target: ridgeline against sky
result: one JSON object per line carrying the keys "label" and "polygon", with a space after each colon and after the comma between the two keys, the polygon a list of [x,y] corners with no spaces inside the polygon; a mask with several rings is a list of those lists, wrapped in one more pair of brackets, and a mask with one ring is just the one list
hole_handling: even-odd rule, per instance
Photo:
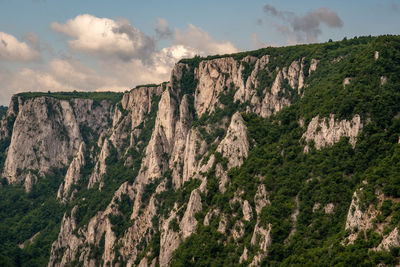
{"label": "ridgeline against sky", "polygon": [[44,91],[103,90],[124,91],[138,84],[163,82],[167,80],[172,67],[179,59],[200,55],[225,54],[268,46],[287,45],[333,40],[363,35],[400,34],[400,0],[380,1],[376,0],[345,2],[340,1],[330,2],[319,0],[311,2],[285,1],[246,2],[240,1],[202,1],[198,3],[178,1],[151,1],[147,3],[140,3],[132,1],[115,1],[111,4],[107,1],[73,1],[63,2],[47,0],[3,1],[1,3],[0,19],[0,104],[8,105],[12,93],[27,91]]}

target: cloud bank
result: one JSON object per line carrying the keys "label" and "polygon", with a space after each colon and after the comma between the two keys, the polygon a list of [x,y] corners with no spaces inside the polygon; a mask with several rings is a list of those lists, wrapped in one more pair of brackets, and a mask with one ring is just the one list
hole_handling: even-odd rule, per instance
{"label": "cloud bank", "polygon": [[[239,51],[231,42],[214,40],[208,32],[191,24],[185,29],[176,29],[172,30],[165,19],[159,18],[154,25],[154,36],[147,35],[134,26],[126,19],[117,20],[97,17],[89,14],[81,14],[62,23],[58,22],[51,23],[50,27],[52,31],[64,37],[69,50],[66,56],[59,58],[52,58],[37,68],[30,68],[24,67],[16,70],[12,70],[0,65],[0,85],[3,89],[0,93],[0,104],[7,105],[12,94],[24,91],[39,91],[104,90],[120,91],[129,89],[139,84],[158,83],[169,80],[170,72],[174,64],[182,58],[189,58],[196,55],[225,54]],[[28,34],[23,38],[27,43],[19,41],[11,35],[4,33],[0,33],[0,59],[24,62],[35,60],[41,57],[39,39],[33,32]],[[159,40],[167,41],[171,44],[158,49]],[[91,65],[87,60],[87,55],[91,60]]]}

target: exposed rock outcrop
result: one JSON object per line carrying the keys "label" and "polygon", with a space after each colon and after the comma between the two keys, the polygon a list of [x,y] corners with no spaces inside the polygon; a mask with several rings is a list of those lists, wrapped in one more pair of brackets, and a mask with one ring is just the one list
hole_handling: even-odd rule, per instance
{"label": "exposed rock outcrop", "polygon": [[[283,68],[283,78],[288,80],[289,85],[293,88],[297,88],[299,83],[300,73],[303,73],[301,72],[300,63],[297,61],[293,61],[289,67],[287,68]],[[304,77],[302,77],[301,80],[304,80]]]}
{"label": "exposed rock outcrop", "polygon": [[68,200],[69,194],[70,196],[72,185],[77,184],[80,178],[80,173],[81,169],[85,164],[85,156],[84,154],[86,149],[86,145],[83,141],[80,145],[79,149],[77,154],[72,161],[68,169],[63,183],[61,184],[59,189],[57,195],[58,198],[63,200],[64,201]]}
{"label": "exposed rock outcrop", "polygon": [[[177,189],[186,181],[190,178],[184,175],[184,169],[185,159],[191,159],[193,164],[198,154],[202,152],[198,148],[197,142],[201,142],[197,138],[196,133],[190,133],[190,129],[192,117],[189,111],[189,96],[185,94],[182,98],[179,109],[179,119],[176,124],[174,138],[174,145],[169,162],[169,166],[173,171],[172,175],[174,184]],[[189,139],[194,136],[194,140]]]}
{"label": "exposed rock outcrop", "polygon": [[258,186],[257,191],[255,195],[254,200],[256,207],[255,206],[257,215],[259,215],[261,212],[263,207],[270,203],[269,199],[268,198],[266,189],[264,184],[262,184]]}
{"label": "exposed rock outcrop", "polygon": [[379,51],[375,51],[374,54],[374,59],[377,60],[379,59]]}
{"label": "exposed rock outcrop", "polygon": [[186,238],[192,234],[195,230],[198,222],[197,221],[194,216],[197,212],[201,211],[202,209],[201,197],[198,189],[192,191],[189,202],[188,203],[187,208],[180,224],[180,226],[182,233],[182,238]]}
{"label": "exposed rock outcrop", "polygon": [[350,77],[346,77],[343,81],[343,88],[345,89],[347,85],[349,85],[354,78]]}
{"label": "exposed rock outcrop", "polygon": [[252,209],[248,201],[246,199],[243,203],[242,209],[243,213],[243,216],[244,220],[249,221],[252,219],[253,215]]}
{"label": "exposed rock outcrop", "polygon": [[376,216],[378,212],[371,207],[368,210],[362,211],[360,207],[360,201],[357,192],[354,192],[347,216],[346,222],[345,229],[350,231],[350,234],[347,239],[349,244],[351,244],[355,241],[357,237],[359,232],[364,232],[368,229],[370,229],[374,226],[372,221]]}
{"label": "exposed rock outcrop", "polygon": [[259,222],[257,222],[251,239],[251,245],[254,246],[259,246],[260,251],[255,255],[251,264],[249,265],[254,266],[259,266],[262,260],[266,257],[268,252],[268,248],[271,243],[270,230],[271,232],[271,225],[269,224],[266,230],[262,227]]}
{"label": "exposed rock outcrop", "polygon": [[217,151],[221,153],[221,154],[229,160],[227,165],[228,169],[241,165],[248,155],[249,145],[247,138],[247,128],[241,115],[237,111],[232,117],[231,122],[228,129],[225,137],[218,146]]}
{"label": "exposed rock outcrop", "polygon": [[239,259],[239,264],[240,264],[245,261],[247,261],[248,257],[248,251],[247,247],[245,247],[242,254]]}
{"label": "exposed rock outcrop", "polygon": [[158,107],[159,111],[157,115],[153,132],[145,153],[145,157],[144,157],[140,172],[137,179],[145,183],[147,183],[149,179],[159,178],[168,167],[168,160],[165,156],[171,154],[174,143],[175,121],[176,116],[175,111],[177,103],[171,96],[171,92],[167,89],[163,93]]}
{"label": "exposed rock outcrop", "polygon": [[100,183],[99,188],[103,187],[102,186],[101,182],[102,178],[106,172],[107,168],[106,160],[107,158],[110,154],[109,146],[110,146],[109,142],[107,138],[105,138],[100,152],[99,157],[94,168],[94,170],[90,177],[88,185],[88,188],[92,188],[96,183]]}
{"label": "exposed rock outcrop", "polygon": [[327,214],[331,214],[335,211],[334,210],[335,207],[333,203],[328,203],[324,208],[325,213]]}
{"label": "exposed rock outcrop", "polygon": [[320,61],[321,60],[313,59],[312,58],[310,65],[308,73],[309,71],[309,75],[313,72],[317,70],[317,65]]}
{"label": "exposed rock outcrop", "polygon": [[170,224],[172,220],[176,220],[177,216],[175,212],[172,212],[171,216],[166,220],[164,222],[161,228],[160,250],[159,261],[160,266],[168,266],[169,263],[172,258],[173,254],[173,253],[178,247],[181,241],[180,237],[180,233],[175,231],[174,229],[170,229]]}
{"label": "exposed rock outcrop", "polygon": [[24,185],[25,191],[29,193],[32,189],[34,185],[35,183],[36,185],[37,179],[36,175],[32,174],[32,173],[30,170],[26,176],[24,183]]}
{"label": "exposed rock outcrop", "polygon": [[104,131],[107,127],[112,105],[108,100],[101,101],[100,105],[94,105],[93,100],[87,99],[72,99],[68,101],[49,97],[44,97],[32,98],[24,100],[20,97],[18,97],[19,106],[12,132],[11,141],[7,154],[3,174],[11,183],[22,181],[24,178],[24,173],[31,169],[37,170],[41,176],[51,172],[52,170],[67,167],[70,163],[69,158],[73,157],[78,152],[80,144],[83,139],[79,128],[84,125],[90,128],[96,133]]}
{"label": "exposed rock outcrop", "polygon": [[299,207],[300,204],[298,194],[295,199],[295,208],[292,213],[291,215],[292,227],[291,231],[290,231],[289,235],[284,242],[285,243],[289,242],[291,238],[296,232],[296,230],[297,218],[300,212]]}
{"label": "exposed rock outcrop", "polygon": [[[351,121],[344,120],[338,121],[335,119],[335,115],[331,114],[329,119],[325,118],[320,119],[319,116],[314,117],[309,124],[306,131],[302,137],[308,142],[312,140],[314,141],[314,145],[316,149],[320,149],[326,146],[331,145],[338,142],[341,137],[349,137],[350,144],[354,147],[356,143],[356,138],[363,127],[360,116],[356,114]],[[309,152],[309,147],[307,144],[304,149],[304,152]]]}
{"label": "exposed rock outcrop", "polygon": [[221,92],[223,92],[226,87],[230,87],[231,83],[236,87],[240,88],[244,88],[244,82],[242,76],[242,70],[244,67],[231,57],[222,58],[211,60],[207,60],[200,62],[197,72],[195,73],[198,78],[198,85],[195,92],[194,104],[197,115],[199,117],[207,112],[213,112],[218,101],[218,97]]}
{"label": "exposed rock outcrop", "polygon": [[[78,237],[73,233],[76,228],[76,212],[78,211],[78,207],[76,206],[72,209],[70,217],[65,214],[62,220],[60,232],[56,241],[52,245],[51,253],[49,262],[47,266],[65,266],[76,259],[76,252],[78,249],[79,244],[83,242],[83,239]],[[58,260],[61,259],[61,261]]]}
{"label": "exposed rock outcrop", "polygon": [[53,242],[48,266],[66,266],[75,260],[83,262],[85,266],[96,266],[96,261],[90,256],[92,252],[93,246],[101,246],[105,249],[102,252],[102,259],[104,264],[111,263],[115,257],[115,252],[114,248],[116,240],[116,236],[112,230],[112,225],[109,218],[113,215],[119,214],[117,201],[118,203],[124,193],[133,198],[134,193],[126,182],[120,186],[120,187],[115,193],[113,199],[104,211],[99,211],[94,217],[90,219],[86,227],[81,228],[77,228],[76,215],[80,207],[76,206],[72,209],[70,217],[65,213],[61,225],[61,229],[59,234],[57,240]]}
{"label": "exposed rock outcrop", "polygon": [[317,202],[318,203],[315,203],[312,209],[313,212],[315,212],[319,210],[321,206],[321,204]]}
{"label": "exposed rock outcrop", "polygon": [[381,86],[385,85],[387,82],[387,77],[385,76],[381,76],[380,78],[380,82]]}
{"label": "exposed rock outcrop", "polygon": [[381,251],[381,250],[390,251],[391,248],[398,247],[400,246],[400,237],[399,232],[397,227],[396,227],[386,236],[385,236],[381,242],[376,249],[376,250]]}

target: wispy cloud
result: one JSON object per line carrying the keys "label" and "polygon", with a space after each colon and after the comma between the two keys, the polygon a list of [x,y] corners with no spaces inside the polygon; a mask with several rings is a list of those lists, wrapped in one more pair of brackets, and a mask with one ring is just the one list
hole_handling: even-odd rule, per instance
{"label": "wispy cloud", "polygon": [[321,24],[323,24],[330,28],[343,28],[343,21],[336,12],[326,7],[321,7],[315,10],[308,11],[304,16],[300,16],[293,12],[289,11],[282,11],[271,5],[267,4],[263,9],[266,14],[278,19],[286,24],[276,23],[274,25],[276,29],[287,37],[290,41],[294,40],[301,43],[308,42],[318,42],[318,36],[322,34]]}
{"label": "wispy cloud", "polygon": [[156,24],[154,25],[154,29],[156,33],[157,38],[160,39],[169,39],[173,37],[173,32],[169,26],[167,20],[162,18],[158,18]]}

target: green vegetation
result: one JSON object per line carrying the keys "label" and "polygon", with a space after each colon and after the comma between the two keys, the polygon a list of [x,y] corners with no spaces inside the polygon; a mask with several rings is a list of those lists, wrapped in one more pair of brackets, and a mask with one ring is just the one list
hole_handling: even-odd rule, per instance
{"label": "green vegetation", "polygon": [[44,92],[30,92],[20,93],[16,95],[19,96],[23,98],[23,99],[27,99],[39,97],[52,97],[58,99],[68,100],[76,98],[87,99],[91,99],[98,103],[103,100],[108,100],[115,104],[121,100],[123,93],[121,92],[79,92],[75,91],[71,92],[50,92],[50,91],[46,93]]}
{"label": "green vegetation", "polygon": [[4,117],[7,112],[8,108],[9,107],[2,106],[0,106],[0,120]]}
{"label": "green vegetation", "polygon": [[[88,190],[87,185],[95,164],[94,157],[101,150],[97,146],[98,137],[92,129],[84,124],[80,125],[80,131],[87,147],[85,158],[86,165],[81,169],[81,178],[79,183],[73,186],[71,191],[76,190],[73,201],[65,205],[61,204],[56,198],[57,191],[65,175],[65,171],[56,171],[51,177],[39,178],[31,193],[26,193],[21,185],[7,185],[6,179],[2,180],[3,185],[0,189],[0,237],[2,241],[0,249],[0,266],[46,266],[49,259],[50,246],[57,237],[60,227],[60,222],[65,211],[69,214],[73,207],[77,204],[76,220],[79,228],[84,225],[100,210],[104,210],[111,200],[115,192],[124,181],[133,182],[138,173],[145,148],[150,138],[154,124],[160,97],[154,97],[152,103],[152,110],[144,124],[139,126],[141,133],[136,141],[141,143],[138,150],[131,150],[123,158],[110,143],[110,156],[106,159],[107,167],[107,172],[104,177],[104,184],[101,191],[96,186]],[[118,237],[122,236],[124,232],[132,223],[130,219],[132,200],[126,195],[122,195],[120,201],[115,201],[121,214],[110,217],[112,228]],[[122,94],[116,93],[74,93],[52,93],[49,95],[61,99],[82,98],[88,98],[98,101],[105,99],[116,102],[121,99]],[[92,246],[90,257],[96,259],[99,264],[104,248],[104,235],[98,246]],[[11,139],[7,138],[0,141],[0,163],[4,165],[5,153]],[[17,246],[30,238],[38,232],[41,232],[32,243],[21,249]],[[26,98],[43,96],[50,96],[42,93],[26,93],[18,95]],[[133,166],[125,166],[124,162],[128,156],[133,156]],[[12,128],[13,121],[9,124]]]}
{"label": "green vegetation", "polygon": [[[319,44],[310,44],[281,47],[267,47],[256,50],[236,53],[232,54],[215,55],[204,57],[197,56],[189,59],[182,59],[178,62],[194,66],[198,66],[201,61],[221,58],[232,57],[236,60],[240,61],[247,56],[251,56],[259,58],[265,55],[269,55],[273,58],[278,58],[278,64],[285,64],[296,59],[299,53],[308,54],[314,54],[316,59],[326,59],[327,55],[329,57],[336,53],[339,54],[351,46],[367,44],[374,40],[381,38],[389,38],[391,39],[398,38],[398,36],[392,36],[388,35],[386,36],[374,37],[368,36],[349,39],[343,39],[342,41],[330,42]],[[329,54],[325,53],[329,51]]]}
{"label": "green vegetation", "polygon": [[[293,104],[267,120],[250,113],[242,113],[248,128],[248,137],[251,147],[248,158],[241,167],[230,170],[228,174],[231,184],[223,195],[218,190],[218,181],[213,167],[207,174],[207,193],[205,197],[206,207],[197,216],[200,222],[208,211],[217,208],[230,216],[227,226],[228,233],[234,226],[235,221],[241,217],[240,203],[229,205],[234,193],[243,190],[242,198],[248,200],[254,210],[254,197],[259,185],[265,185],[271,203],[264,207],[260,215],[260,223],[265,229],[270,223],[272,243],[268,249],[268,256],[261,265],[278,266],[299,265],[303,266],[358,265],[374,266],[380,264],[394,265],[398,262],[399,250],[395,248],[389,252],[377,252],[370,249],[380,244],[381,237],[372,230],[360,235],[353,245],[343,246],[342,242],[349,233],[344,228],[347,214],[353,192],[360,186],[364,188],[360,196],[362,208],[378,202],[375,193],[381,191],[388,197],[400,197],[400,148],[397,143],[400,135],[400,78],[398,74],[400,69],[400,36],[383,36],[377,38],[365,37],[330,43],[280,48],[268,48],[247,53],[240,53],[232,56],[239,59],[247,55],[260,56],[266,53],[271,55],[270,71],[277,67],[287,66],[294,60],[315,58],[321,60],[316,71],[305,78],[308,85],[303,98],[295,98],[291,88],[284,84],[284,97],[290,99]],[[228,239],[217,231],[220,218],[216,218],[210,226],[199,224],[196,233],[181,243],[172,261],[172,266],[186,266],[237,265],[245,246],[249,251],[249,265],[258,248],[250,244],[255,222],[244,222],[244,235],[237,240]],[[354,150],[345,137],[336,144],[318,151],[314,148],[307,154],[303,153],[304,144],[299,141],[304,131],[298,124],[300,118],[304,118],[307,124],[314,116],[327,117],[333,113],[339,119],[350,119],[358,113],[365,123],[369,119],[358,139]],[[386,234],[396,226],[400,226],[400,206],[387,199],[380,208],[379,221],[392,216]],[[267,89],[271,86],[274,75],[264,72],[258,77],[266,82],[261,86]],[[331,214],[324,213],[324,209],[313,211],[313,207],[317,202],[323,207],[332,202],[335,211]],[[294,225],[290,215],[298,208],[299,213],[294,234],[288,239]],[[345,90],[342,84],[345,77],[355,77]],[[200,119],[195,123],[208,125],[210,116]],[[387,76],[387,84],[380,85],[381,76]],[[374,51],[379,51],[379,60],[374,59]],[[339,56],[343,59],[334,62]]]}
{"label": "green vegetation", "polygon": [[145,84],[141,85],[138,85],[134,88],[136,89],[142,87],[157,87],[161,85],[159,84]]}
{"label": "green vegetation", "polygon": [[[131,148],[125,156],[119,155],[117,150],[110,143],[110,155],[106,158],[107,167],[107,171],[103,178],[104,184],[101,190],[98,190],[98,185],[90,189],[87,189],[90,174],[93,169],[94,165],[89,155],[85,158],[87,163],[81,172],[82,178],[76,188],[78,192],[75,197],[75,200],[70,203],[69,210],[76,205],[79,207],[77,216],[78,228],[88,223],[90,219],[99,211],[104,210],[110,202],[115,192],[121,184],[127,181],[133,183],[140,169],[141,162],[144,155],[144,149],[147,145],[151,136],[151,132],[154,127],[160,97],[153,97],[151,112],[143,125],[137,127],[142,129],[140,134],[136,141],[141,143],[137,150]],[[130,215],[127,217],[128,202],[125,195],[122,199],[119,207],[125,216],[113,218],[114,230],[117,230],[119,234],[123,234],[124,230],[129,226]],[[125,166],[125,161],[131,155],[133,159],[133,166]]]}
{"label": "green vegetation", "polygon": [[[57,238],[60,227],[60,224],[65,208],[55,197],[59,186],[65,174],[65,170],[55,170],[53,175],[39,178],[37,183],[32,189],[30,193],[25,193],[23,186],[7,185],[4,180],[0,189],[0,266],[45,266],[50,256],[50,247],[53,241]],[[31,244],[28,240],[37,234]],[[25,243],[23,250],[17,245]]]}
{"label": "green vegetation", "polygon": [[[191,192],[195,189],[198,188],[201,183],[201,181],[197,179],[193,179],[184,183],[178,190],[174,191],[172,187],[172,178],[167,176],[167,190],[159,193],[154,196],[157,201],[157,206],[159,214],[165,218],[166,218],[168,214],[174,206],[174,203],[178,203],[178,207],[182,207],[178,210],[178,214],[181,218],[185,210],[183,207],[189,200]],[[167,174],[168,176],[168,171]]]}
{"label": "green vegetation", "polygon": [[[203,174],[207,179],[206,191],[201,194],[203,210],[195,215],[198,223],[196,232],[179,245],[171,262],[172,266],[237,266],[244,248],[248,249],[249,259],[242,264],[247,266],[260,251],[258,245],[252,245],[251,240],[256,223],[254,197],[260,184],[266,187],[269,202],[259,213],[259,225],[265,229],[271,226],[271,243],[268,248],[268,255],[262,262],[262,266],[339,266],[358,265],[375,266],[379,264],[394,265],[398,263],[400,249],[393,249],[388,252],[378,252],[371,249],[378,246],[383,238],[373,229],[359,232],[355,243],[345,246],[343,242],[350,232],[345,230],[345,223],[353,193],[362,186],[359,196],[361,209],[365,210],[371,205],[379,211],[374,224],[386,222],[383,232],[387,234],[400,225],[400,141],[400,36],[383,36],[379,37],[362,37],[336,42],[275,48],[271,47],[249,52],[203,58],[184,59],[179,62],[189,65],[182,72],[182,79],[172,79],[173,88],[179,88],[178,92],[171,92],[171,97],[178,102],[187,94],[193,126],[208,146],[204,162],[213,154],[216,160],[210,170]],[[94,165],[94,159],[100,149],[96,143],[98,136],[84,124],[80,129],[88,148],[85,157],[86,164],[81,171],[82,180],[74,187],[77,191],[72,202],[64,205],[54,199],[65,172],[60,171],[41,180],[28,195],[20,185],[10,186],[3,179],[0,194],[0,266],[43,266],[47,264],[51,242],[56,238],[64,210],[68,214],[75,205],[79,207],[76,216],[78,227],[84,227],[96,213],[106,208],[116,191],[124,182],[133,183],[140,169],[145,149],[153,132],[160,97],[153,97],[151,112],[139,127],[140,133],[135,139],[136,148],[117,148],[110,144],[107,168],[102,187],[86,188]],[[195,89],[198,83],[194,75],[194,70],[202,60],[231,56],[238,62],[247,56],[261,57],[267,54],[271,56],[267,68],[258,74],[257,96],[262,97],[264,90],[269,92],[279,69],[289,66],[294,60],[303,62],[306,87],[299,93],[284,80],[279,98],[289,99],[292,105],[266,119],[245,111],[249,103],[234,102],[235,87],[232,83],[218,97],[221,104],[212,114],[205,114],[197,118],[193,105]],[[201,180],[191,179],[175,191],[172,180],[173,169],[169,169],[164,174],[146,185],[141,199],[145,207],[154,196],[157,211],[152,220],[153,229],[141,243],[136,264],[145,257],[150,261],[159,255],[161,234],[159,230],[160,218],[166,219],[177,203],[176,217],[169,222],[168,229],[177,232],[192,191],[200,186]],[[345,137],[333,145],[317,150],[310,144],[310,152],[304,153],[303,127],[298,124],[301,118],[307,125],[314,116],[325,118],[336,113],[336,119],[351,119],[357,114],[361,116],[363,127],[354,149]],[[246,125],[250,149],[248,157],[240,167],[232,168],[228,173],[229,183],[224,194],[219,191],[219,179],[216,174],[217,163],[226,171],[228,160],[216,151],[217,144],[224,136],[231,117],[237,111],[241,112]],[[109,217],[116,237],[120,238],[132,224],[131,216],[133,201],[127,194],[116,201],[118,213]],[[88,98],[97,101],[104,99],[117,103],[122,98],[120,93],[73,93],[24,93],[18,95],[24,98],[47,96],[61,99]],[[242,221],[242,202],[232,200],[242,191],[240,198],[249,202],[253,210],[253,220]],[[105,241],[104,234],[97,245],[92,245],[90,256],[100,265]],[[223,218],[226,224],[226,234],[243,229],[244,234],[235,240],[217,230]],[[7,138],[0,141],[0,168],[4,164],[5,152],[10,142]],[[215,209],[220,210],[205,227],[202,222],[206,214]],[[254,66],[244,62],[242,76],[247,80]],[[23,249],[16,246],[39,232],[37,238]],[[115,248],[116,256],[113,263],[125,264],[118,250],[122,244],[118,243]],[[320,60],[316,71],[307,73],[312,59]],[[380,206],[377,192],[382,192],[386,198]],[[344,88],[343,81],[347,76],[352,78],[351,83]],[[333,207],[333,212],[324,212],[328,204]],[[167,190],[155,193],[158,186],[163,186]],[[8,120],[11,128],[15,119],[10,116]],[[117,104],[124,117],[128,113]],[[379,59],[374,58],[375,51],[379,51]],[[383,85],[381,77],[387,77],[387,82]],[[291,216],[297,211],[296,223]],[[129,137],[123,142],[129,144]],[[168,159],[168,153],[161,156]],[[129,156],[131,164],[126,165]]]}
{"label": "green vegetation", "polygon": [[251,73],[253,70],[255,62],[254,64],[250,64],[245,61],[242,62],[244,69],[242,71],[242,75],[244,83],[245,85],[246,83],[248,78],[251,74]]}
{"label": "green vegetation", "polygon": [[6,150],[8,147],[10,143],[11,139],[12,138],[8,137],[1,140],[0,141],[0,171],[2,171],[3,170],[6,158]]}

